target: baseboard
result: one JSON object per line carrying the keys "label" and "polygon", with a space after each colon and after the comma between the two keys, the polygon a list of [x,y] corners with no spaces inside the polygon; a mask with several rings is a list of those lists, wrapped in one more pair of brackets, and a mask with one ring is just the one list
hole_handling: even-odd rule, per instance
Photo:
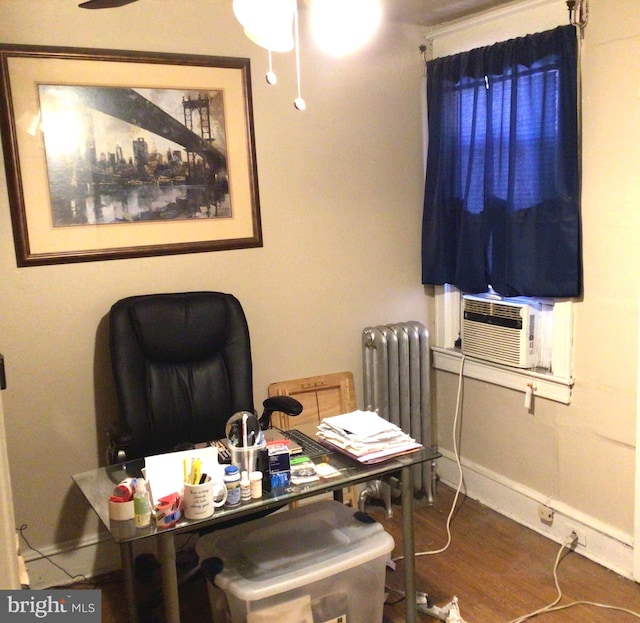
{"label": "baseboard", "polygon": [[[633,575],[633,537],[567,505],[550,499],[542,494],[504,477],[470,461],[462,460],[463,484],[462,492],[486,506],[558,543],[564,542],[574,529],[582,541],[576,547],[577,552],[626,578],[638,581]],[[438,461],[438,474],[441,481],[449,486],[456,488],[459,481],[459,470],[453,453],[440,449],[442,456]],[[540,520],[538,511],[541,503],[554,510],[553,521],[548,524]]]}
{"label": "baseboard", "polygon": [[[101,532],[78,539],[40,548],[36,551],[32,549],[26,549],[22,553],[28,572],[30,589],[44,589],[69,584],[73,581],[81,581],[83,577],[88,579],[121,569],[120,549],[107,532]],[[156,539],[146,538],[133,542],[133,557],[143,553],[150,553],[158,556]],[[175,536],[176,550],[193,549],[195,543],[192,533],[182,533]]]}
{"label": "baseboard", "polygon": [[72,582],[72,578],[79,581],[84,577],[89,578],[111,572],[120,568],[120,555],[118,545],[105,533],[94,534],[79,540],[70,541],[40,548],[36,551],[32,549],[24,549],[22,553],[27,569],[30,589],[41,589],[68,584]]}

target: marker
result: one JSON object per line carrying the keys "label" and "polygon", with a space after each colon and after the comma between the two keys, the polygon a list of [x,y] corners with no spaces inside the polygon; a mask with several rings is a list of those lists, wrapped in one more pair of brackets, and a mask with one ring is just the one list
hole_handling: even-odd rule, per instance
{"label": "marker", "polygon": [[195,458],[192,463],[192,467],[190,479],[190,484],[194,485],[198,483],[200,478],[201,462],[200,458]]}

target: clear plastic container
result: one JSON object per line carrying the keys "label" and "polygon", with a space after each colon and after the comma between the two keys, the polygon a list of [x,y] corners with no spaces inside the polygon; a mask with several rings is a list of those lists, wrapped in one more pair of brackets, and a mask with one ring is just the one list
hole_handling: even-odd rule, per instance
{"label": "clear plastic container", "polygon": [[[321,501],[212,533],[200,539],[196,547],[201,560],[216,556],[224,562],[223,571],[216,576],[215,583],[226,595],[233,623],[245,623],[249,612],[260,613],[271,620],[282,620],[281,611],[308,601],[313,623],[324,623],[345,617],[348,623],[375,623],[382,620],[386,561],[394,546],[393,538],[366,514],[334,501]],[[214,601],[219,604],[215,587],[209,587],[214,618],[221,613],[213,608]]]}

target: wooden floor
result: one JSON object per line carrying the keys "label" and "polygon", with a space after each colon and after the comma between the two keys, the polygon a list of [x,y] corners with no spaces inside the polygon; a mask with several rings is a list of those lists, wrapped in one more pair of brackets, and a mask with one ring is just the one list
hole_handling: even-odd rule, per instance
{"label": "wooden floor", "polygon": [[[436,605],[444,605],[457,595],[461,614],[466,623],[505,623],[549,604],[557,597],[553,576],[553,568],[560,546],[470,499],[465,499],[458,507],[451,525],[452,543],[447,551],[438,555],[418,557],[416,563],[417,590],[428,593]],[[623,607],[640,613],[640,585],[626,579],[571,551],[561,561],[558,568],[558,578],[563,597],[560,605],[577,600],[587,600]],[[446,518],[451,507],[454,492],[440,485],[435,504],[431,507],[416,502],[414,517],[416,552],[440,549],[446,542]],[[541,623],[611,623],[636,621],[640,619],[624,613],[583,606],[537,616],[534,620]],[[404,621],[404,603],[384,609],[391,623]],[[394,536],[400,555],[401,537],[398,509],[392,525],[386,527]],[[388,574],[387,582],[390,587],[400,585],[401,568],[393,574]],[[419,614],[418,621],[435,621],[430,617]]]}
{"label": "wooden floor", "polygon": [[[559,549],[558,545],[486,508],[473,500],[464,499],[460,502],[451,526],[452,544],[446,552],[431,556],[419,556],[416,563],[418,591],[428,593],[438,607],[448,603],[454,595],[458,597],[461,615],[466,623],[505,623],[549,604],[557,597],[553,574],[553,566]],[[563,595],[560,605],[576,600],[587,600],[625,608],[640,612],[640,585],[625,579],[573,552],[568,552],[561,561],[558,570],[558,579]],[[433,507],[418,500],[415,505],[414,521],[417,552],[439,549],[446,543],[446,522],[454,492],[441,485]],[[625,613],[580,605],[557,612],[540,615],[533,620],[542,623],[617,623],[636,621],[640,618]],[[212,623],[203,578],[197,577],[181,588],[182,623]],[[103,623],[127,623],[122,601],[122,585],[119,573],[101,578]],[[369,513],[384,525],[396,541],[395,555],[401,555],[401,509],[394,505],[394,517],[388,521],[382,508],[372,507]],[[405,602],[398,593],[390,591],[388,601],[398,602],[384,607],[385,623],[399,623],[405,621]],[[402,590],[402,560],[395,571],[387,573],[387,586]],[[145,621],[162,621],[162,607],[158,606]],[[147,596],[153,588],[153,583],[138,586],[141,596]],[[429,623],[437,620],[424,614],[418,614],[418,621]]]}

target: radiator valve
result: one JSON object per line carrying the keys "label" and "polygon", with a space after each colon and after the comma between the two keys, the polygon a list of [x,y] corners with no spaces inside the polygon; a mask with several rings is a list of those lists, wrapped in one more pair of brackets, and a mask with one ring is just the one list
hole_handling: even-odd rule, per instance
{"label": "radiator valve", "polygon": [[365,512],[367,500],[372,499],[381,499],[384,504],[387,516],[387,518],[393,518],[393,513],[391,501],[391,487],[388,483],[381,480],[369,481],[366,486],[361,492],[358,499],[358,507],[360,511]]}

